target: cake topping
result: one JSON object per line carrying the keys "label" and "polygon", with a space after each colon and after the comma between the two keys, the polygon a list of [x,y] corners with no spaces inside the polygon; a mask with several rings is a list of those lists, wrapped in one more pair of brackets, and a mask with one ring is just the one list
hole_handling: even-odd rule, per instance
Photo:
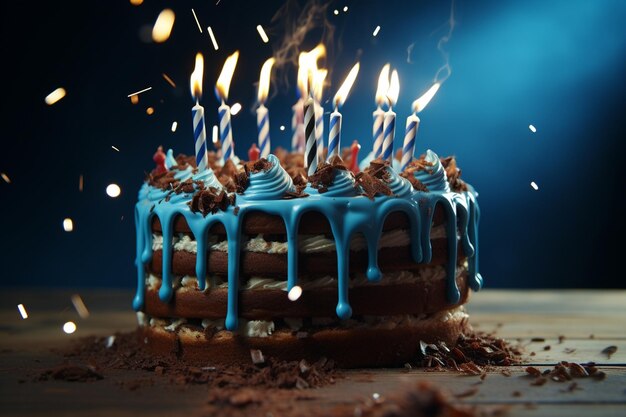
{"label": "cake topping", "polygon": [[344,197],[357,195],[356,186],[356,181],[353,174],[346,167],[341,157],[333,155],[328,162],[322,162],[318,167],[315,173],[309,176],[309,182],[312,189],[317,190],[318,193],[333,197],[343,196]]}
{"label": "cake topping", "polygon": [[425,155],[411,162],[408,167],[404,172],[407,177],[412,174],[420,183],[412,181],[411,182],[417,190],[416,184],[419,188],[419,183],[424,185],[428,191],[450,192],[450,185],[447,178],[446,172],[439,157],[432,150],[427,150]]}
{"label": "cake topping", "polygon": [[449,156],[449,157],[441,159],[441,162],[445,169],[450,186],[452,190],[457,192],[468,191],[468,187],[466,183],[460,178],[461,174],[461,170],[457,167],[456,160],[454,156]]}
{"label": "cake topping", "polygon": [[363,194],[367,196],[369,199],[373,199],[377,194],[381,194],[391,196],[393,193],[388,184],[390,180],[390,163],[380,158],[371,161],[369,167],[356,175],[356,181],[363,191]]}
{"label": "cake topping", "polygon": [[225,211],[229,205],[234,205],[235,201],[235,195],[228,195],[224,190],[213,187],[209,187],[208,189],[201,189],[196,192],[191,200],[188,204],[192,212],[201,212],[205,218],[210,213],[216,213],[218,210]]}
{"label": "cake topping", "polygon": [[[244,165],[244,175],[240,174],[237,180],[239,185],[243,188],[242,192],[247,200],[267,200],[280,199],[287,193],[296,191],[293,181],[287,172],[282,168],[278,159],[275,155],[270,154],[267,159],[263,158],[257,161],[251,162]],[[248,175],[247,187],[243,187],[243,182]]]}

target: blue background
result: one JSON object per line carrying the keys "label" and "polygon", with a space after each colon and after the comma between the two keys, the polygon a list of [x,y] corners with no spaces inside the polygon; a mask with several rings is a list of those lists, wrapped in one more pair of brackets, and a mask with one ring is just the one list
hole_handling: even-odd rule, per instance
{"label": "blue background", "polygon": [[[0,285],[103,286],[135,286],[133,206],[145,172],[153,169],[152,155],[158,145],[192,154],[191,101],[188,84],[197,50],[205,55],[204,105],[209,127],[217,121],[217,103],[211,91],[226,56],[238,48],[241,54],[228,101],[241,103],[244,109],[232,119],[237,152],[243,157],[257,135],[253,110],[260,67],[285,34],[271,19],[283,2],[250,2],[223,0],[217,5],[204,1],[167,3],[153,0],[137,7],[123,1],[70,4],[10,2],[2,14],[3,91],[0,169],[12,182],[0,181]],[[456,155],[464,178],[478,190],[481,209],[481,270],[488,287],[624,287],[621,259],[625,230],[622,169],[624,150],[624,79],[626,72],[626,2],[618,0],[578,1],[456,1],[454,34],[445,46],[453,72],[421,117],[416,153],[431,148],[441,156]],[[358,79],[343,109],[343,145],[357,138],[365,150],[371,149],[371,115],[378,72],[387,61],[399,72],[401,91],[396,109],[401,127],[414,99],[427,89],[444,60],[436,45],[449,29],[450,3],[443,1],[387,1],[328,2],[325,23],[335,31],[325,40],[330,48],[326,66],[331,69],[325,100],[331,97],[357,58],[362,64]],[[273,84],[270,108],[272,145],[289,146],[291,107],[296,98],[294,84],[295,68],[285,67],[288,83]],[[141,41],[163,7],[172,7],[177,16],[171,38],[164,45]],[[65,87],[68,96],[53,106],[44,104],[44,97],[57,87]],[[314,28],[300,47],[310,49],[322,38],[323,32]],[[123,193],[115,200],[104,192],[109,183],[119,183]],[[261,23],[271,36],[270,44],[263,44],[254,28]],[[221,49],[214,52],[205,28],[212,25]],[[126,95],[148,87],[153,89],[140,95],[139,105],[132,105]],[[66,234],[61,226],[65,216],[74,220],[74,231]],[[204,29],[200,34],[190,10],[193,6]],[[163,80],[162,72],[174,79],[176,89]],[[77,190],[80,175],[84,175],[84,192]],[[377,24],[382,27],[377,37],[371,35]],[[169,130],[174,120],[179,124],[175,133]],[[145,110],[151,105],[156,111],[150,117]]]}

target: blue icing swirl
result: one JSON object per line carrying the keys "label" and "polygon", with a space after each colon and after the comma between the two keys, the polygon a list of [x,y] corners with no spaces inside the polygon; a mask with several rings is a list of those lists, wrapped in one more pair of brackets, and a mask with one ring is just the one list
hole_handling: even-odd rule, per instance
{"label": "blue icing swirl", "polygon": [[165,164],[168,169],[170,169],[174,166],[176,166],[179,164],[178,163],[174,157],[173,154],[173,149],[169,148],[166,154],[166,157]]}
{"label": "blue icing swirl", "polygon": [[412,194],[413,188],[410,182],[406,179],[402,177],[391,167],[387,167],[386,169],[389,175],[390,181],[387,185],[388,185],[395,196],[402,197],[407,197]]}
{"label": "blue icing swirl", "polygon": [[356,187],[356,181],[351,171],[339,169],[334,169],[334,176],[331,184],[327,187],[325,192],[320,192],[320,190],[315,188],[308,184],[305,190],[305,193],[329,197],[352,197],[360,194]]}
{"label": "blue icing swirl", "polygon": [[289,191],[295,191],[293,181],[289,175],[282,167],[276,155],[270,154],[267,159],[272,165],[267,171],[262,171],[251,173],[249,180],[249,184],[244,193],[245,200],[255,201],[262,200],[274,200],[282,198],[285,193]]}
{"label": "blue icing swirl", "polygon": [[429,191],[450,192],[450,187],[445,170],[438,156],[430,148],[426,153],[425,161],[433,164],[433,166],[425,169],[426,170],[415,171],[414,176],[427,187]]}
{"label": "blue icing swirl", "polygon": [[194,181],[202,181],[206,187],[213,187],[219,190],[223,189],[222,185],[217,178],[211,168],[209,168],[203,171],[198,172],[191,177]]}

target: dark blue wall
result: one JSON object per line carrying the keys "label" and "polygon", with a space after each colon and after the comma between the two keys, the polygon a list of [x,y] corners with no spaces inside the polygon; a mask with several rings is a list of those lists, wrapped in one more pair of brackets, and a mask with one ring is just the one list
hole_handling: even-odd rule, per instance
{"label": "dark blue wall", "polygon": [[[135,285],[133,205],[145,171],[153,169],[152,154],[159,144],[187,154],[193,150],[188,82],[197,50],[205,55],[205,105],[208,125],[215,124],[217,103],[210,91],[226,56],[237,48],[242,52],[231,90],[231,102],[241,102],[244,110],[232,120],[237,149],[242,156],[257,135],[252,109],[260,64],[272,54],[272,45],[262,44],[254,27],[263,23],[275,43],[281,36],[270,20],[282,2],[175,2],[176,19],[172,37],[163,45],[141,42],[142,27],[150,27],[166,2],[151,1],[136,8],[127,1],[71,4],[10,2],[1,14],[3,78],[0,171],[10,176],[11,184],[0,181],[0,285],[131,286]],[[482,210],[481,237],[481,267],[488,287],[624,287],[619,260],[626,228],[621,204],[624,187],[621,164],[624,153],[624,79],[626,72],[626,1],[456,1],[454,33],[446,46],[453,73],[421,116],[417,153],[429,148],[441,155],[456,155],[465,179],[479,191]],[[436,43],[448,31],[449,2],[431,1],[352,1],[331,3],[326,15],[334,30],[327,98],[333,94],[356,58],[361,61],[361,72],[342,111],[344,145],[357,138],[365,150],[371,147],[371,114],[378,71],[388,61],[400,72],[401,95],[396,109],[402,126],[414,99],[426,89],[443,60]],[[289,145],[290,107],[295,100],[295,87],[281,86],[269,103],[273,145]],[[193,6],[203,26],[212,25],[221,48],[214,52],[205,29],[201,35],[190,11]],[[45,106],[43,98],[59,85],[68,91],[67,97],[53,106]],[[106,185],[113,182],[122,186],[122,196],[113,200],[104,193]],[[126,95],[149,86],[153,89],[140,96],[140,104],[133,106]],[[65,234],[61,221],[66,217],[74,219],[75,231]],[[313,48],[320,33],[313,30],[302,47]],[[178,85],[174,90],[161,75],[166,72]],[[84,175],[84,192],[77,191],[80,174]],[[371,35],[376,25],[382,26],[377,38]],[[144,112],[149,105],[156,109],[151,117]],[[173,121],[179,122],[176,133],[169,131]],[[540,186],[537,192],[530,186],[531,180]]]}

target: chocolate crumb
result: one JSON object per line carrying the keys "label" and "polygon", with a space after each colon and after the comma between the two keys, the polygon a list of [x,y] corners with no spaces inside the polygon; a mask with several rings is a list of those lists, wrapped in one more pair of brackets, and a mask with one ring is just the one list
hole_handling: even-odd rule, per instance
{"label": "chocolate crumb", "polygon": [[541,386],[547,383],[548,379],[542,376],[539,377],[532,381],[530,385],[537,386]]}
{"label": "chocolate crumb", "polygon": [[545,338],[540,337],[536,337],[531,339],[531,342],[545,342]]}
{"label": "chocolate crumb", "polygon": [[603,349],[601,353],[606,354],[608,359],[610,359],[613,354],[616,353],[617,349],[617,346],[613,345],[612,345]]}
{"label": "chocolate crumb", "polygon": [[565,336],[561,335],[559,335],[558,338],[558,342],[559,344],[563,343],[563,342],[566,338]]}
{"label": "chocolate crumb", "polygon": [[551,348],[551,346],[549,345],[545,345],[543,349],[545,351],[549,351]]}
{"label": "chocolate crumb", "polygon": [[464,398],[472,396],[478,393],[479,391],[480,390],[476,387],[474,387],[467,389],[467,390],[460,393],[455,394],[454,396],[457,398]]}
{"label": "chocolate crumb", "polygon": [[38,379],[41,381],[52,379],[57,380],[62,380],[72,382],[83,382],[100,380],[104,378],[103,374],[95,366],[79,363],[65,363],[46,370],[40,374]]}
{"label": "chocolate crumb", "polygon": [[525,369],[527,373],[531,375],[532,376],[537,377],[541,376],[541,372],[538,368],[531,366],[530,366]]}
{"label": "chocolate crumb", "polygon": [[567,354],[570,354],[575,352],[577,350],[574,348],[564,348],[563,352]]}
{"label": "chocolate crumb", "polygon": [[252,362],[256,365],[259,365],[265,363],[265,359],[261,351],[257,349],[251,349],[250,352]]}
{"label": "chocolate crumb", "polygon": [[521,397],[522,395],[523,394],[519,391],[515,391],[510,394],[514,397]]}

